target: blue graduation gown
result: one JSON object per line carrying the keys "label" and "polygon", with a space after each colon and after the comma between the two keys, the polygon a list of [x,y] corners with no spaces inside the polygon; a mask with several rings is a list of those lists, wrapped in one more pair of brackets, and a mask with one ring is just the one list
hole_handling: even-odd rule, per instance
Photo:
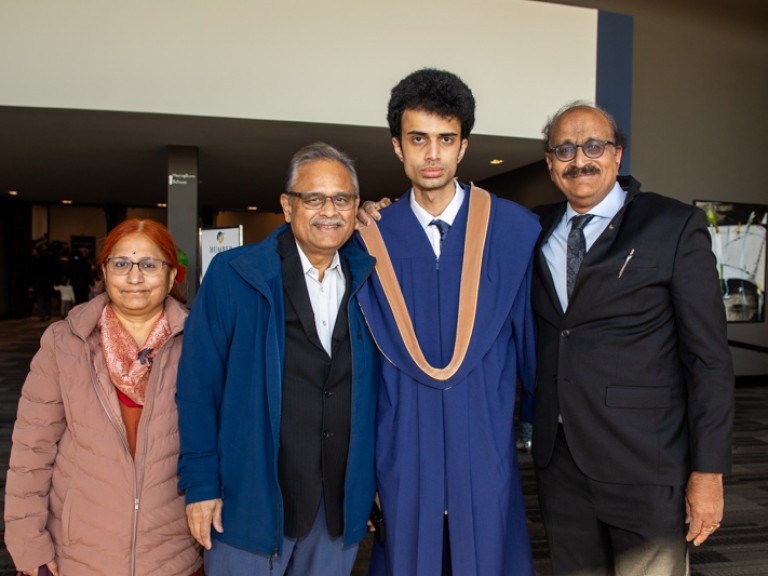
{"label": "blue graduation gown", "polygon": [[[384,555],[375,553],[371,573],[401,576],[440,576],[441,569],[444,511],[448,509],[453,573],[460,576],[533,575],[533,569],[519,474],[513,421],[517,376],[526,390],[533,392],[535,337],[530,298],[533,248],[540,229],[536,217],[516,204],[491,196],[492,202],[475,325],[467,356],[457,374],[445,381],[433,380],[418,369],[402,343],[377,275],[360,290],[358,298],[384,359],[377,414],[376,461],[378,485],[387,531]],[[457,217],[444,241],[439,262],[406,197],[383,211],[379,225],[425,357],[431,365],[442,369],[451,359],[456,333],[460,278],[468,210],[468,193]]]}

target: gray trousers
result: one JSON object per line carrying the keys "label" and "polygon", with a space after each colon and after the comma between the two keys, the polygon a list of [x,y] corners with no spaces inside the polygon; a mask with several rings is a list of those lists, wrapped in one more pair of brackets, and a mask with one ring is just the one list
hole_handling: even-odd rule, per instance
{"label": "gray trousers", "polygon": [[212,549],[204,553],[205,571],[207,576],[350,576],[357,554],[358,544],[344,548],[342,537],[332,538],[327,530],[324,505],[322,497],[313,526],[306,535],[298,539],[284,538],[282,555],[275,557],[253,553],[230,546],[212,538]]}

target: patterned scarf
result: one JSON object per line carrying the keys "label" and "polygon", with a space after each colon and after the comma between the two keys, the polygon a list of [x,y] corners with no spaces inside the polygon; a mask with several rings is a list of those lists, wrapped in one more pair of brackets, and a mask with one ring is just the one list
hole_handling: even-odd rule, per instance
{"label": "patterned scarf", "polygon": [[140,350],[134,339],[123,326],[111,307],[107,305],[103,310],[99,323],[102,348],[111,380],[117,389],[120,400],[128,405],[143,406],[145,402],[146,390],[155,352],[167,341],[171,334],[171,329],[164,313],[158,318],[145,343],[144,348]]}

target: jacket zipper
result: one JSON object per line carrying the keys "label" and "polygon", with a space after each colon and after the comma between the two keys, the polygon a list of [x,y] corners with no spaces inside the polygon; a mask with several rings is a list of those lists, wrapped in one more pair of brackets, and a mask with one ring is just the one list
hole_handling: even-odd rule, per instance
{"label": "jacket zipper", "polygon": [[[103,411],[116,433],[127,455],[130,457],[130,451],[127,440],[122,428],[115,422],[100,392],[99,387],[98,380],[94,371],[92,354],[89,346],[87,340],[77,335],[84,342],[87,354],[89,370],[91,374],[92,385]],[[133,530],[131,548],[130,575],[135,576],[135,550],[136,530],[139,502],[137,491],[137,487],[136,466],[133,458],[130,458],[133,472],[133,495],[134,507]]]}
{"label": "jacket zipper", "polygon": [[[449,388],[442,390],[441,397],[441,403],[443,430],[443,456],[444,478],[444,515],[448,517],[448,474],[447,470],[448,464],[448,458],[446,440],[447,436],[446,425],[446,419],[445,394]],[[439,260],[439,256],[436,261],[437,287],[437,301],[441,302],[440,287],[440,275]],[[438,335],[442,334],[442,321],[438,314],[438,321],[440,324],[440,328],[438,331]],[[440,345],[441,355],[443,351]]]}
{"label": "jacket zipper", "polygon": [[[275,530],[275,537],[273,549],[268,562],[269,571],[272,572],[273,568],[273,560],[278,557],[279,548],[282,540],[283,532],[280,526],[282,518],[282,510],[278,471],[279,445],[279,436],[280,432],[278,426],[278,433],[277,446],[275,452],[275,474],[274,478],[275,514],[276,521]],[[282,393],[281,398],[280,418],[282,419]],[[280,382],[282,388],[282,367],[281,365]]]}
{"label": "jacket zipper", "polygon": [[[89,370],[91,374],[92,385],[101,406],[110,423],[115,430],[126,452],[130,458],[130,449],[122,428],[115,422],[100,393],[97,378],[93,368],[93,359],[87,340],[74,331],[70,323],[70,330],[85,344],[88,361]],[[133,476],[133,497],[134,505],[130,568],[130,575],[135,576],[135,558],[140,500],[138,493],[138,482],[136,464],[135,459],[131,457]],[[146,429],[148,420],[151,415],[151,410],[154,404],[154,395],[150,395],[151,405],[147,415],[142,414],[142,428]],[[147,433],[143,434],[144,446],[142,457],[142,480],[144,462],[148,442]],[[182,332],[176,330],[168,339],[158,351],[158,357],[160,352],[166,348],[169,342]]]}
{"label": "jacket zipper", "polygon": [[[157,391],[159,376],[153,377],[153,373],[150,369],[150,379],[148,383],[147,390],[153,393],[146,396],[148,401],[143,410],[141,416],[141,426],[136,435],[142,432],[143,447],[141,460],[139,468],[140,474],[137,479],[136,470],[136,464],[135,459],[131,459],[134,461],[134,517],[133,534],[131,550],[131,575],[134,576],[135,569],[136,544],[138,528],[138,519],[140,504],[140,499],[138,495],[140,485],[143,485],[146,457],[148,449],[148,435],[147,431],[153,411],[155,399]],[[159,365],[160,361],[165,355],[165,351],[173,340],[182,332],[178,331],[169,336],[165,343],[159,348],[153,362]],[[157,370],[153,372],[157,374]]]}
{"label": "jacket zipper", "polygon": [[[349,471],[349,456],[354,428],[354,412],[353,408],[355,385],[355,370],[354,339],[351,314],[354,306],[353,301],[365,281],[367,281],[372,274],[372,268],[361,280],[353,291],[351,291],[347,306],[347,319],[350,338],[351,385],[350,388],[350,430],[347,451],[347,455],[344,479],[345,495],[343,507],[343,512],[344,526],[342,534],[342,542],[347,531],[348,521],[346,514],[346,488]],[[361,329],[358,322],[357,329],[357,339],[361,341],[362,337]],[[358,307],[367,326],[367,320],[358,301]],[[373,334],[369,327],[369,332],[373,339]]]}

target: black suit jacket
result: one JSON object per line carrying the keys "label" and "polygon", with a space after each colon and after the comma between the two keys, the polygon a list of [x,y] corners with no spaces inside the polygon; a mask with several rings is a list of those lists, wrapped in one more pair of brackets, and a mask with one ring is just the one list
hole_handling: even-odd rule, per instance
{"label": "black suit jacket", "polygon": [[305,535],[313,526],[321,496],[324,500],[327,529],[333,537],[342,536],[344,529],[344,490],[351,429],[352,399],[352,363],[348,316],[347,312],[352,281],[348,265],[344,257],[340,257],[342,270],[346,279],[346,286],[332,335],[332,358],[327,354],[320,341],[315,324],[315,319],[294,234],[287,229],[278,239],[278,251],[281,257],[285,312],[285,361],[282,388],[282,403],[278,476],[284,504],[284,534],[294,539]]}
{"label": "black suit jacket", "polygon": [[[537,386],[535,396],[533,454],[536,465],[545,468],[550,460],[561,413],[567,442],[576,463],[588,477],[601,481],[631,484],[682,485],[691,471],[729,472],[733,408],[733,376],[721,290],[704,213],[697,208],[651,193],[641,193],[636,180],[620,178],[620,183],[629,192],[624,206],[585,255],[566,314],[562,309],[541,247],[565,212],[565,203],[540,208],[542,231],[536,250],[532,297],[539,330]],[[620,278],[618,273],[632,248],[634,255]]]}

